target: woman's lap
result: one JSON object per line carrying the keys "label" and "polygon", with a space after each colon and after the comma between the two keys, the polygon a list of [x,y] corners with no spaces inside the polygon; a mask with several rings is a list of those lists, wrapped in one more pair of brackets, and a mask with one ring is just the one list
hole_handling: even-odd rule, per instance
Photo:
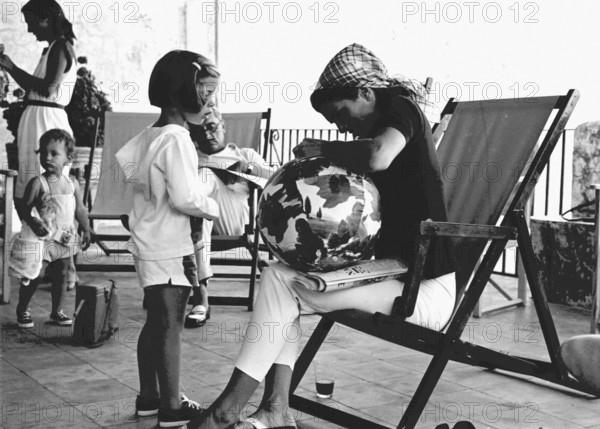
{"label": "woman's lap", "polygon": [[[403,283],[397,280],[392,280],[326,293],[310,290],[311,281],[292,269],[280,263],[276,263],[269,266],[266,270],[273,270],[275,279],[288,284],[288,288],[280,284],[271,286],[282,289],[276,293],[290,293],[294,295],[299,304],[301,314],[323,313],[337,310],[350,309],[360,310],[373,313],[378,312],[385,314],[391,314],[394,299],[402,294]],[[414,314],[406,320],[412,323],[423,325],[432,329],[440,330],[448,321],[454,308],[455,300],[455,275],[451,273],[435,279],[422,280]]]}

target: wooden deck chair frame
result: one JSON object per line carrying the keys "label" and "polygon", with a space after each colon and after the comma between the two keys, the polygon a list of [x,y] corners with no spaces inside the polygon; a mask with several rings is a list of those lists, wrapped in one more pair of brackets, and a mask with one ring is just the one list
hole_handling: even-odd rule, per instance
{"label": "wooden deck chair frame", "polygon": [[[252,185],[249,199],[250,215],[243,236],[214,236],[211,245],[213,251],[223,251],[239,248],[247,249],[251,259],[211,258],[211,265],[250,266],[248,295],[243,296],[210,296],[209,303],[219,305],[243,305],[252,311],[256,278],[259,270],[263,269],[267,263],[260,258],[260,251],[265,249],[260,245],[258,229],[255,224],[255,211],[258,187]],[[240,147],[251,147],[263,154],[267,152],[270,133],[271,109],[261,112],[223,113],[222,115],[227,124],[227,135],[234,143],[239,139],[246,140]],[[112,115],[125,116],[131,127],[116,137],[117,142],[105,142],[105,147],[109,144],[119,144],[109,154],[103,155],[102,165],[99,166],[100,180],[114,180],[117,168],[116,161],[112,158],[118,149],[131,138],[159,117],[157,113],[136,113],[106,112],[105,124],[110,124]],[[109,197],[108,206],[112,206],[109,213],[98,213],[95,209],[98,199],[93,207],[91,203],[90,187],[93,168],[85,168],[85,178],[84,199],[90,207],[90,222],[97,220],[118,220],[128,209],[115,208]],[[94,240],[106,255],[128,253],[127,245],[120,245],[116,248],[107,246],[106,242],[123,243],[129,240],[129,234],[98,234]],[[100,264],[94,263],[77,264],[78,271],[110,271],[129,272],[135,270],[131,263]],[[240,273],[215,273],[215,277],[237,278],[235,279],[248,278],[248,274]],[[261,132],[261,123],[264,123],[264,145],[260,148]],[[91,151],[88,165],[92,165],[95,148],[95,144]],[[252,124],[253,130],[242,129],[244,124]],[[107,139],[107,127],[105,127],[105,139]],[[97,132],[99,126],[97,120]]]}
{"label": "wooden deck chair frame", "polygon": [[[267,266],[267,262],[259,257],[262,252],[267,252],[266,246],[261,244],[259,230],[256,224],[256,210],[260,188],[250,182],[251,191],[248,198],[249,211],[249,221],[245,228],[244,234],[240,236],[233,236],[213,235],[211,239],[211,251],[225,252],[234,249],[244,249],[250,253],[251,260],[244,259],[220,258],[211,257],[211,266],[250,266],[250,273],[248,295],[243,297],[221,296],[209,296],[209,303],[217,305],[234,305],[247,306],[249,311],[253,311],[254,294],[258,272]],[[262,113],[261,119],[265,121],[263,149],[259,153],[264,156],[267,152],[269,144],[270,130],[271,108]],[[222,278],[243,279],[248,277],[247,274],[214,272],[214,278]],[[231,116],[223,114],[228,132],[230,128]],[[257,147],[261,144],[259,140]]]}
{"label": "wooden deck chair frame", "polygon": [[4,205],[2,213],[4,219],[0,223],[2,243],[2,259],[0,262],[0,275],[2,283],[0,290],[0,303],[5,304],[10,303],[11,295],[11,282],[8,273],[9,273],[8,262],[10,256],[12,232],[12,225],[14,190],[16,178],[18,174],[16,170],[0,170],[0,176],[4,176]]}
{"label": "wooden deck chair frame", "polygon": [[[339,323],[377,337],[433,356],[428,367],[397,428],[414,428],[449,360],[478,367],[501,370],[535,377],[595,396],[595,392],[570,376],[561,358],[559,340],[549,308],[544,287],[535,265],[535,257],[523,209],[543,169],[547,165],[551,153],[579,97],[577,90],[571,90],[564,96],[521,99],[515,106],[526,110],[550,105],[549,128],[544,134],[540,128],[530,157],[519,178],[515,178],[515,183],[497,221],[491,224],[469,224],[425,221],[420,224],[415,263],[409,270],[402,296],[396,298],[391,316],[347,310],[323,314],[320,322],[298,358],[293,372],[290,395],[290,404],[293,408],[346,427],[377,428],[386,427],[360,417],[294,394],[303,376],[334,323]],[[461,340],[461,335],[507,242],[516,239],[522,252],[533,301],[538,315],[550,358],[550,362],[507,354]],[[481,239],[480,251],[470,254],[466,269],[469,273],[457,277],[464,290],[447,327],[439,332],[409,323],[404,320],[413,314],[427,249],[430,239],[437,236],[451,236],[466,240]],[[510,102],[512,100],[490,100],[482,102],[456,102],[451,99],[442,113],[451,115],[464,105],[488,106],[492,103]],[[485,125],[492,135],[496,126],[503,123],[500,118]],[[444,156],[453,150],[438,151],[442,167]],[[455,142],[442,142],[440,148],[446,143],[451,148]],[[454,115],[448,125],[448,131],[453,125]],[[485,141],[487,133],[478,137]],[[528,124],[520,120],[524,127]]]}

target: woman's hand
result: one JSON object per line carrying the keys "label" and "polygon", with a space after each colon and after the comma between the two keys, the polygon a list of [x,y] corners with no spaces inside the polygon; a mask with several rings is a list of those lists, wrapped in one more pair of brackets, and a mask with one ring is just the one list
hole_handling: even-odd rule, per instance
{"label": "woman's hand", "polygon": [[10,57],[4,54],[0,54],[0,67],[4,68],[9,74],[13,70],[15,66],[13,62]]}
{"label": "woman's hand", "polygon": [[323,156],[323,145],[327,143],[327,141],[316,139],[309,138],[305,138],[300,144],[293,148],[293,152],[296,159],[308,157]]}

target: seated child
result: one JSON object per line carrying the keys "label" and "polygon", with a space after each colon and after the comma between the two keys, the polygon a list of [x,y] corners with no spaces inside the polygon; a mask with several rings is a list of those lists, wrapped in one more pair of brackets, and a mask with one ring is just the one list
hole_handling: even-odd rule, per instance
{"label": "seated child", "polygon": [[[68,269],[70,260],[82,247],[85,251],[89,246],[92,232],[77,180],[70,178],[63,174],[63,167],[73,159],[75,143],[69,133],[61,129],[52,129],[43,134],[40,139],[40,162],[45,171],[42,175],[32,178],[28,183],[24,195],[21,214],[23,222],[21,233],[14,239],[9,264],[12,274],[20,278],[19,299],[17,307],[17,323],[20,328],[32,328],[34,324],[28,308],[30,300],[44,276],[43,270],[44,265],[51,279],[52,310],[49,318],[60,326],[72,325],[72,320],[63,312],[63,298],[67,285]],[[83,232],[81,246],[74,220],[78,222]]]}

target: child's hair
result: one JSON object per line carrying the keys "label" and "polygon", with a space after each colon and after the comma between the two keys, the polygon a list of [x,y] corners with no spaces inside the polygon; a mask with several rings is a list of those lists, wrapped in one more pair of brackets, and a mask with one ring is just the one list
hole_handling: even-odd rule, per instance
{"label": "child's hair", "polygon": [[74,152],[75,146],[75,142],[73,138],[70,133],[62,129],[56,128],[45,132],[40,138],[40,149],[42,146],[46,146],[52,141],[60,141],[64,143],[66,150],[68,159],[72,159]]}
{"label": "child's hair", "polygon": [[25,16],[29,15],[39,19],[48,19],[52,27],[55,34],[63,37],[72,44],[76,38],[74,34],[72,24],[66,17],[60,5],[54,0],[30,0],[22,7],[21,11]]}
{"label": "child's hair", "polygon": [[217,78],[221,76],[214,63],[207,58],[197,53],[183,50],[175,50],[167,53],[156,63],[150,77],[149,86],[149,98],[151,104],[160,108],[174,107],[176,103],[186,111],[193,113],[198,113],[206,102],[198,91],[197,84],[201,79],[212,77]]}

